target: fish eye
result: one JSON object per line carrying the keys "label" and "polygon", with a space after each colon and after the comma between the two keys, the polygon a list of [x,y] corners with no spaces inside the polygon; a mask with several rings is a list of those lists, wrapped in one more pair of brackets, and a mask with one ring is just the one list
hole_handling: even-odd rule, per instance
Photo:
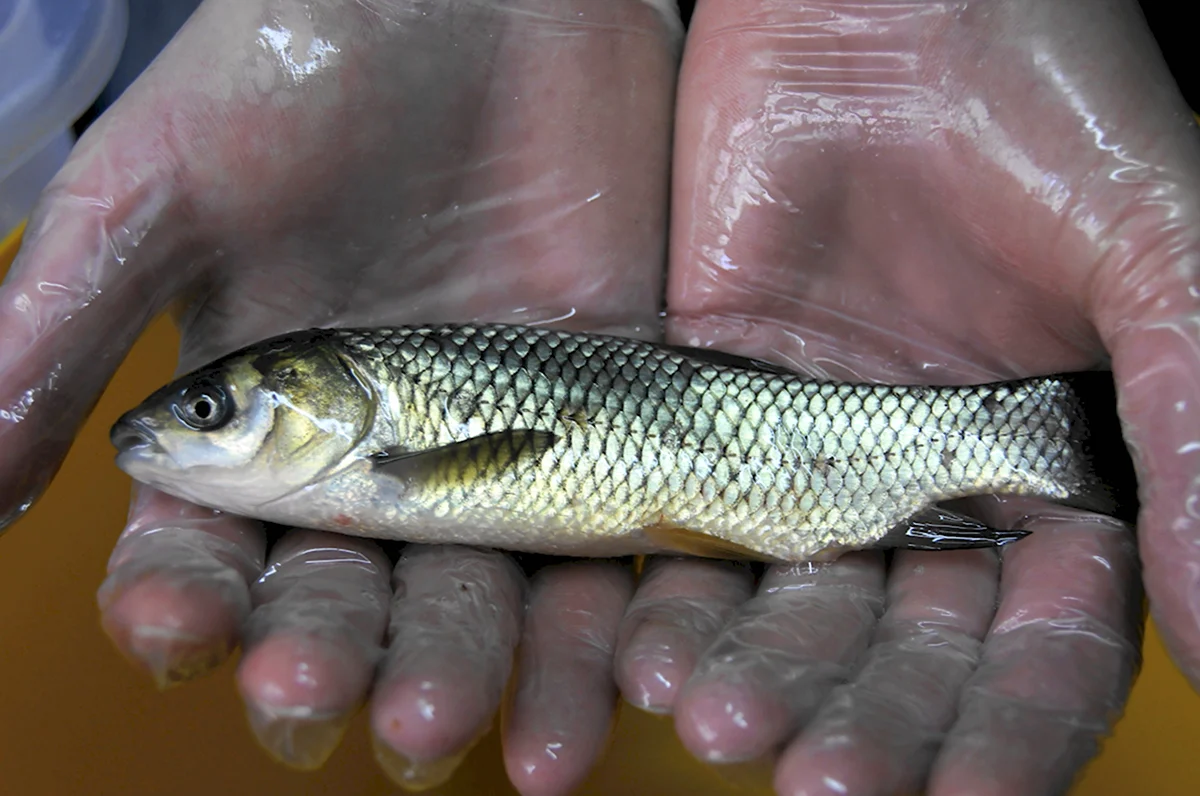
{"label": "fish eye", "polygon": [[214,430],[222,425],[229,419],[229,402],[224,390],[219,386],[211,384],[203,384],[191,388],[173,406],[174,415],[186,426],[197,431]]}

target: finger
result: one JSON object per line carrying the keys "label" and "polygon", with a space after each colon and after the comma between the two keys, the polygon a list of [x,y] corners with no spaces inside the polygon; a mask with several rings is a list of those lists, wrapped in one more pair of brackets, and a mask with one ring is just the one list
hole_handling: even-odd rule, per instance
{"label": "finger", "polygon": [[407,546],[393,574],[394,591],[387,653],[371,701],[371,723],[377,759],[392,779],[409,790],[432,788],[448,780],[467,753],[490,728],[512,670],[514,652],[519,641],[524,601],[524,577],[509,557],[496,552],[457,546]]}
{"label": "finger", "polygon": [[[1055,512],[1029,521],[1033,535],[1005,550],[1000,605],[985,642],[981,665],[966,686],[957,718],[935,766],[929,793],[1048,794],[1065,792],[1082,766],[1097,752],[1099,742],[1121,712],[1140,661],[1141,603],[1134,539],[1128,528],[1112,520]],[[1022,505],[1014,501],[1006,511]]]}
{"label": "finger", "polygon": [[633,598],[622,621],[616,658],[616,679],[625,700],[642,709],[658,713],[670,712],[683,685],[691,675],[701,655],[740,605],[752,595],[753,574],[749,567],[731,562],[656,557],[647,561]]}
{"label": "finger", "polygon": [[45,490],[101,392],[143,328],[168,299],[171,288],[167,275],[148,266],[160,258],[168,243],[147,233],[169,204],[168,182],[154,189],[139,137],[128,139],[131,155],[121,159],[102,151],[100,129],[86,135],[36,207],[26,230],[23,246],[0,289],[0,442],[7,454],[0,461],[0,530],[20,517]]}
{"label": "finger", "polygon": [[[1157,291],[1141,291],[1166,317],[1127,321],[1141,312],[1122,303],[1111,309],[1113,365],[1121,397],[1121,411],[1125,433],[1137,465],[1142,508],[1138,521],[1139,549],[1152,613],[1173,658],[1196,689],[1200,690],[1200,412],[1200,308],[1193,276],[1176,283],[1178,268],[1168,264],[1162,269],[1169,284]],[[1189,229],[1200,227],[1200,208],[1193,207],[1191,217],[1197,220]]]}
{"label": "finger", "polygon": [[[1139,548],[1150,606],[1168,650],[1195,688],[1200,689],[1200,412],[1200,292],[1197,288],[1197,265],[1200,261],[1200,155],[1194,113],[1187,107],[1135,3],[1112,3],[1103,18],[1112,22],[1097,28],[1104,36],[1084,38],[1087,52],[1102,53],[1121,90],[1112,90],[1112,82],[1103,82],[1104,91],[1089,91],[1087,125],[1089,132],[1100,124],[1110,130],[1086,173],[1109,186],[1123,183],[1124,192],[1106,192],[1088,216],[1087,238],[1096,248],[1095,253],[1074,258],[1083,284],[1078,289],[1111,357],[1118,386],[1124,432],[1137,461],[1143,507],[1138,522]],[[1079,4],[1042,4],[1034,6],[1039,15],[1065,15]],[[1071,109],[1081,107],[1073,94]]]}
{"label": "finger", "polygon": [[381,650],[390,596],[390,563],[378,546],[369,540],[311,531],[290,531],[273,548],[266,568],[251,590],[254,606],[245,629],[245,652],[236,675],[252,729],[261,745],[278,761],[299,769],[320,768],[337,746],[351,717],[366,698]]}
{"label": "finger", "polygon": [[242,626],[251,611],[250,582],[262,572],[265,540],[260,524],[204,509],[140,485],[136,490],[129,521],[109,561],[108,574],[98,593],[103,626],[118,648],[135,663],[147,669],[161,689],[205,674],[221,664],[238,645]]}
{"label": "finger", "polygon": [[831,689],[847,679],[856,660],[864,652],[884,603],[884,574],[881,554],[856,552],[830,564],[770,568],[753,598],[744,604],[706,652],[682,691],[676,709],[676,728],[683,743],[697,757],[712,762],[737,762],[754,760],[774,751],[810,718]]}
{"label": "finger", "polygon": [[775,785],[778,794],[885,794],[919,792],[941,740],[954,721],[959,692],[978,662],[981,643],[994,612],[999,572],[998,556],[988,549],[941,553],[897,552],[888,576],[888,608],[880,622],[862,666],[850,684],[836,688],[801,735],[787,749],[776,768]]}
{"label": "finger", "polygon": [[610,731],[617,697],[612,664],[619,624],[632,593],[632,575],[627,568],[609,563],[589,562],[554,565],[540,571],[533,577],[516,673],[516,689],[504,719],[504,755],[507,772],[514,786],[525,796],[568,793],[578,786],[597,762]]}

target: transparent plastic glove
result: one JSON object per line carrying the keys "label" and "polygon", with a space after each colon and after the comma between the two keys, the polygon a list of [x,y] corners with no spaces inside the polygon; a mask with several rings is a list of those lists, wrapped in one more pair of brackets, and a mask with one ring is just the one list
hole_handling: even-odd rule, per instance
{"label": "transparent plastic glove", "polygon": [[[905,4],[763,0],[706,0],[698,4],[680,77],[668,294],[669,338],[777,360],[823,378],[947,384],[1105,366],[1111,354],[1127,438],[1137,457],[1143,501],[1138,534],[1151,603],[1179,664],[1200,685],[1200,294],[1197,284],[1200,139],[1133,2],[990,0]],[[972,509],[999,528],[1025,522],[1035,534],[1006,549],[945,553],[854,554],[832,565],[770,569],[760,582],[723,564],[659,560],[631,603],[621,634],[617,673],[625,699],[654,711],[672,711],[683,742],[700,758],[720,762],[771,760],[780,794],[854,793],[1057,793],[1067,787],[1122,709],[1139,662],[1142,600],[1133,530],[1112,521],[1031,501],[979,500]]]}
{"label": "transparent plastic glove", "polygon": [[[112,109],[90,129],[32,217],[24,248],[0,293],[0,516],[14,520],[45,487],[97,395],[149,319],[169,306],[183,329],[180,371],[263,336],[303,327],[471,319],[541,323],[646,336],[656,335],[666,241],[671,108],[682,33],[674,3],[653,0],[517,0],[513,2],[210,0]],[[507,764],[518,787],[528,793],[562,793],[581,779],[598,756],[615,701],[609,653],[629,590],[627,568],[607,563],[539,571],[531,584],[507,556],[475,550],[410,548],[395,565],[370,541],[326,534],[285,533],[273,543],[259,524],[198,509],[150,490],[140,490],[100,594],[104,624],[121,649],[167,685],[202,675],[243,644],[238,679],[256,735],[271,753],[293,766],[316,767],[330,754],[349,715],[368,698],[380,761],[395,778],[414,788],[442,781],[494,718],[523,633],[529,642],[506,739]],[[537,652],[563,636],[554,656],[580,655],[570,670],[546,672],[558,659]],[[523,629],[526,599],[534,624]]]}

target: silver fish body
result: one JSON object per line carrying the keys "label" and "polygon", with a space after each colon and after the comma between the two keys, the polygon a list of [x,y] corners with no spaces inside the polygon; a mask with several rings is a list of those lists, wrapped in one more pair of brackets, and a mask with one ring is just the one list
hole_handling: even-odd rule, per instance
{"label": "silver fish body", "polygon": [[[468,544],[567,555],[612,555],[673,551],[795,562],[833,556],[842,551],[883,546],[953,547],[1012,540],[935,506],[939,501],[988,493],[1030,495],[1101,511],[1113,509],[1112,487],[1099,472],[1092,392],[1112,379],[1106,374],[1078,374],[963,387],[859,385],[815,382],[764,362],[613,337],[503,325],[442,325],[370,329],[311,330],[265,341],[230,355],[158,392],[113,428],[121,464],[133,477],[203,505],[288,525],[410,541]],[[196,392],[222,393],[229,418],[213,428],[175,428]],[[1121,454],[1119,436],[1099,443]],[[916,526],[934,533],[908,534]]]}

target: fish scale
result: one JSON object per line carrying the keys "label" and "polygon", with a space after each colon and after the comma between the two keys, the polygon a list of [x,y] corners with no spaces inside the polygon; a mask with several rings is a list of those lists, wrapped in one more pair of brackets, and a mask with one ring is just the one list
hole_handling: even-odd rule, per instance
{"label": "fish scale", "polygon": [[[333,340],[376,381],[397,391],[400,405],[412,408],[375,433],[411,450],[436,449],[480,434],[516,430],[552,433],[557,441],[538,456],[521,459],[490,479],[430,480],[413,498],[412,521],[424,512],[494,525],[499,515],[511,529],[551,539],[636,537],[640,528],[673,525],[748,548],[773,559],[802,560],[829,548],[868,546],[921,508],[937,500],[987,492],[1004,492],[1067,499],[1082,479],[1065,455],[1054,455],[1049,443],[1071,420],[1063,414],[1066,382],[1051,379],[1000,386],[952,388],[839,385],[715,364],[651,343],[521,327],[447,325],[335,331]],[[455,416],[454,406],[465,407],[468,416]]]}

